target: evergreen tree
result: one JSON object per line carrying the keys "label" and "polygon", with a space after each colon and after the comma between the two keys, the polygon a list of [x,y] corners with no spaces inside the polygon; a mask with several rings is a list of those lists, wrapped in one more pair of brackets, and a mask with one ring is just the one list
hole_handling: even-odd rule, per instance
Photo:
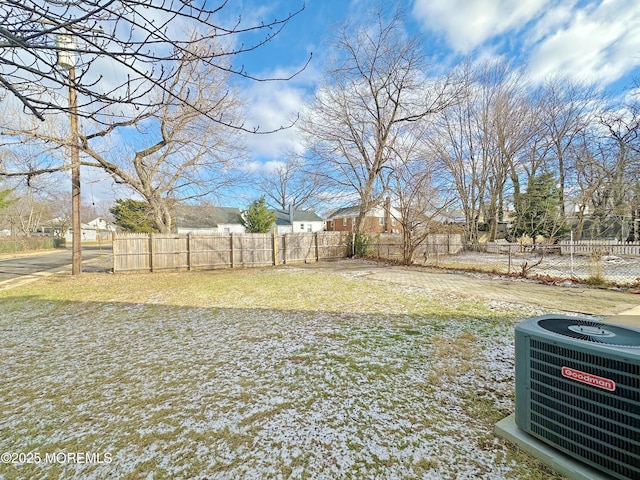
{"label": "evergreen tree", "polygon": [[535,241],[537,236],[542,236],[548,238],[557,238],[564,235],[567,231],[564,219],[561,214],[561,194],[553,173],[548,172],[530,178],[528,184],[526,192],[517,196],[515,200],[516,219],[512,232],[514,236],[519,237],[523,235],[529,236]]}
{"label": "evergreen tree", "polygon": [[114,215],[114,223],[120,227],[124,232],[141,233],[159,232],[151,217],[150,207],[147,202],[129,199],[125,200],[117,199],[116,205],[109,210]]}
{"label": "evergreen tree", "polygon": [[15,199],[10,199],[9,197],[10,195],[13,191],[13,189],[7,189],[3,190],[0,190],[0,210],[7,207],[16,201],[18,201]]}
{"label": "evergreen tree", "polygon": [[242,211],[239,217],[240,223],[246,228],[247,232],[254,233],[268,233],[271,229],[273,224],[277,218],[274,212],[271,211],[266,207],[264,195],[259,200],[255,200],[248,209]]}

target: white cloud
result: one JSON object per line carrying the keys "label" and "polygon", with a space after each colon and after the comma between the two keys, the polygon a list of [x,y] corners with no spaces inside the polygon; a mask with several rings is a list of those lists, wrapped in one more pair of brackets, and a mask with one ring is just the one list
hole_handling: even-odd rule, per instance
{"label": "white cloud", "polygon": [[544,18],[536,34],[539,41],[532,50],[529,62],[530,71],[534,77],[543,77],[559,73],[590,82],[605,83],[616,81],[640,64],[640,4],[635,0],[605,0],[598,4],[590,4],[580,9],[576,9],[569,15],[565,16],[562,25]]}
{"label": "white cloud", "polygon": [[[269,159],[281,159],[289,152],[303,153],[305,147],[299,131],[294,127],[290,127],[302,113],[304,109],[306,96],[315,88],[316,81],[319,76],[311,65],[304,72],[288,81],[258,82],[251,83],[249,89],[245,91],[249,103],[248,118],[245,126],[250,129],[258,127],[260,132],[280,130],[273,133],[262,135],[247,134],[246,143],[254,158],[258,157]],[[278,70],[259,75],[266,78],[286,78],[297,70]]]}
{"label": "white cloud", "polygon": [[247,134],[246,139],[246,145],[253,154],[262,157],[273,158],[282,156],[287,150],[300,151],[300,140],[295,128],[291,127],[303,105],[303,92],[293,86],[277,82],[275,83],[263,83],[257,84],[251,89],[249,102],[250,106],[246,127],[250,129],[257,128],[259,132],[275,132],[266,134]]}
{"label": "white cloud", "polygon": [[275,160],[271,160],[264,162],[254,160],[243,163],[240,168],[245,172],[252,174],[261,173],[273,173],[277,172],[277,170],[285,165],[285,161]]}
{"label": "white cloud", "polygon": [[462,53],[466,53],[481,45],[489,39],[512,30],[520,28],[533,19],[547,6],[550,0],[416,0],[413,11],[414,16],[427,28],[444,35],[452,49]]}
{"label": "white cloud", "polygon": [[[516,57],[518,61],[529,64],[529,73],[538,80],[559,73],[587,83],[607,84],[619,80],[640,65],[640,2],[635,0],[415,0],[413,11],[414,17],[428,30],[442,35],[454,51],[465,54],[475,50],[478,55],[499,55],[504,54]],[[508,47],[512,51],[500,51]]]}
{"label": "white cloud", "polygon": [[555,5],[549,5],[544,11],[542,15],[530,28],[525,34],[525,44],[530,47],[536,43],[542,40],[550,34],[559,30],[565,25],[571,21],[575,14],[575,7],[577,0],[567,0]]}

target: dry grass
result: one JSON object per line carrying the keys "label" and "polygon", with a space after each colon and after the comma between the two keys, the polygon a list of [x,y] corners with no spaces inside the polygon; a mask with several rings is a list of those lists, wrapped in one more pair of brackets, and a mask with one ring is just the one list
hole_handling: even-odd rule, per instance
{"label": "dry grass", "polygon": [[492,435],[493,423],[513,409],[513,325],[535,312],[515,306],[501,308],[456,295],[440,296],[427,289],[371,281],[363,277],[291,268],[139,275],[86,274],[79,278],[59,276],[0,292],[0,396],[1,451],[24,453],[86,452],[109,455],[109,463],[50,463],[0,464],[0,478],[142,478],[153,472],[153,478],[500,478],[548,479],[549,471]]}

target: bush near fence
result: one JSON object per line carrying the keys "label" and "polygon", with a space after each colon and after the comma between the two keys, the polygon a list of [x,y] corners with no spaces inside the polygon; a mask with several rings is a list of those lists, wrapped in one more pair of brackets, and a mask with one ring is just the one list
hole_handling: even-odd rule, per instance
{"label": "bush near fence", "polygon": [[42,250],[46,250],[65,247],[65,238],[37,236],[32,237],[20,237],[9,239],[0,239],[0,254],[5,253],[15,253]]}

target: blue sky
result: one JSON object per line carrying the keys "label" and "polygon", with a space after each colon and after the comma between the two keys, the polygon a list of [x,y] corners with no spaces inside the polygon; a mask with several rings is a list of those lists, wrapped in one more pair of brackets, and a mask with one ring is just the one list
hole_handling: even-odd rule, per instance
{"label": "blue sky", "polygon": [[[541,80],[557,73],[606,88],[621,91],[632,84],[633,76],[640,76],[640,2],[636,0],[415,0],[402,3],[407,12],[406,29],[411,32],[418,32],[423,38],[426,51],[445,69],[468,57],[476,60],[503,57],[517,65],[526,65],[531,78]],[[351,15],[361,15],[372,3],[361,0],[307,0],[306,7],[273,42],[246,58],[245,66],[251,74],[267,75],[293,72],[305,62],[311,51],[314,58],[307,70],[293,81],[247,85],[246,93],[251,99],[251,113],[255,124],[264,129],[276,128],[297,112],[301,101],[312,91],[322,75],[322,66],[328,53],[326,40],[334,28]],[[287,131],[268,137],[248,139],[254,168],[260,168],[262,164],[277,161],[281,156],[282,149],[295,148],[297,140],[295,132]],[[243,1],[242,8],[265,16],[267,20],[281,17],[302,4],[291,0],[271,1],[266,9],[261,2]]]}
{"label": "blue sky", "polygon": [[[427,55],[432,55],[438,67],[444,71],[466,58],[477,60],[503,57],[517,65],[526,65],[531,78],[542,80],[550,75],[561,74],[614,91],[620,91],[631,86],[634,77],[640,77],[640,0],[414,0],[400,3],[407,11],[406,30],[422,35]],[[301,110],[302,102],[312,93],[322,76],[322,68],[329,53],[326,40],[340,23],[353,15],[360,16],[374,3],[366,0],[306,0],[305,9],[293,19],[278,36],[255,52],[243,56],[242,63],[249,74],[265,77],[283,77],[297,71],[313,51],[313,60],[304,72],[289,82],[242,83],[243,94],[250,102],[248,126],[259,126],[261,130],[270,130],[286,124]],[[294,128],[271,135],[249,136],[246,140],[249,150],[246,168],[250,173],[266,169],[283,159],[284,151],[301,149],[301,141]],[[231,19],[236,14],[242,14],[242,26],[282,18],[301,7],[304,2],[296,0],[273,0],[266,2],[251,0],[235,0],[224,8]],[[259,194],[246,189],[226,204],[243,207]],[[256,38],[246,37],[247,43]]]}

